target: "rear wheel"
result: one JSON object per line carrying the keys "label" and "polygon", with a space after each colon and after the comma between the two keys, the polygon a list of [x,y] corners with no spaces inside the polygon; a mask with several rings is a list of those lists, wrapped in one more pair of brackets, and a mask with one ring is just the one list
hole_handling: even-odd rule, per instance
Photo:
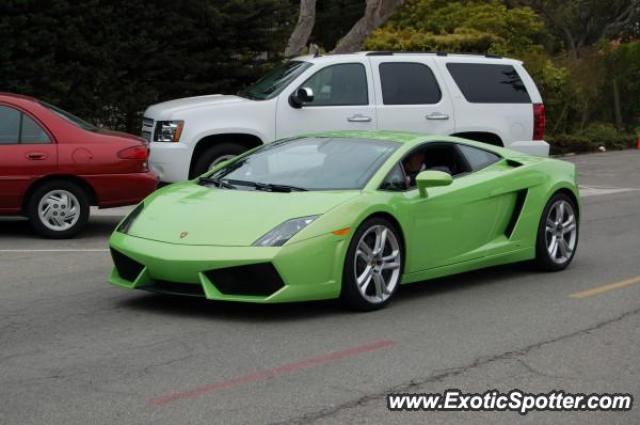
{"label": "rear wheel", "polygon": [[60,239],[73,237],[85,227],[89,217],[89,202],[87,193],[78,185],[69,181],[60,180],[47,182],[35,190],[28,201],[26,211],[32,227],[38,234],[50,238]]}
{"label": "rear wheel", "polygon": [[192,172],[192,176],[195,177],[202,175],[220,163],[236,156],[246,151],[248,149],[244,146],[236,143],[217,143],[203,151],[196,160]]}
{"label": "rear wheel", "polygon": [[391,299],[398,287],[402,270],[403,252],[398,231],[392,223],[382,218],[372,218],[364,222],[355,233],[350,244],[344,266],[341,300],[351,308],[364,311],[374,310],[384,307]]}
{"label": "rear wheel", "polygon": [[538,231],[536,246],[536,264],[541,270],[554,271],[563,270],[571,263],[577,247],[579,231],[577,207],[572,198],[563,193],[558,193],[549,200],[543,212]]}

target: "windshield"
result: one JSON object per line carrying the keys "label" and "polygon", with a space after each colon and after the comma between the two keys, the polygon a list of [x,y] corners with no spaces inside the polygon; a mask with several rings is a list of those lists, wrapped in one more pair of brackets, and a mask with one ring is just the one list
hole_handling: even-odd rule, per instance
{"label": "windshield", "polygon": [[244,97],[255,100],[264,100],[269,99],[277,95],[293,80],[312,64],[300,61],[289,61],[271,71],[251,86],[239,92],[238,95]]}
{"label": "windshield", "polygon": [[78,117],[53,105],[41,101],[40,103],[47,108],[62,118],[81,128],[85,130],[94,132],[99,130],[98,127],[85,121]]}
{"label": "windshield", "polygon": [[220,187],[263,190],[266,186],[296,190],[315,190],[362,189],[373,175],[389,156],[400,145],[396,142],[389,141],[343,138],[309,137],[268,144],[213,174],[210,178],[221,182]]}

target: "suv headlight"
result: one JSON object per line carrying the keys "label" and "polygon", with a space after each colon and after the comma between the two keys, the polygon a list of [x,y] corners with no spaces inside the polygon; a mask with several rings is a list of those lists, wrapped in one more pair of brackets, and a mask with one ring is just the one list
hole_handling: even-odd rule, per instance
{"label": "suv headlight", "polygon": [[296,234],[316,219],[319,215],[313,215],[289,220],[284,222],[273,229],[253,243],[253,246],[274,247],[278,247],[283,245]]}
{"label": "suv headlight", "polygon": [[117,232],[125,234],[128,234],[128,232],[133,223],[142,211],[144,207],[144,203],[141,203],[131,211],[119,225],[116,229]]}
{"label": "suv headlight", "polygon": [[159,142],[178,142],[180,138],[184,125],[184,121],[178,120],[172,121],[157,121],[154,137],[154,141]]}

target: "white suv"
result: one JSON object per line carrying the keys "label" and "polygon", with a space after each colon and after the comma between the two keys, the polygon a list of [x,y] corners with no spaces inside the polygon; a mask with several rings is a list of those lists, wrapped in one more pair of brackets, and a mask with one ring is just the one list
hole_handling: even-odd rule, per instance
{"label": "white suv", "polygon": [[549,146],[544,140],[544,108],[539,91],[520,61],[498,57],[460,54],[423,53],[360,52],[355,54],[299,57],[285,63],[237,95],[213,95],[178,99],[150,106],[144,114],[142,135],[151,142],[150,166],[165,183],[191,178],[205,172],[215,164],[256,146],[279,139],[312,132],[339,130],[394,130],[459,136],[542,156],[548,155]]}

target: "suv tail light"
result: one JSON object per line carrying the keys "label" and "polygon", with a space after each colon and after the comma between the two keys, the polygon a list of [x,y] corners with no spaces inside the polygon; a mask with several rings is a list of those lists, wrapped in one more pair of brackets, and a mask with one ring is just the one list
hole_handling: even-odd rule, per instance
{"label": "suv tail light", "polygon": [[534,103],[533,106],[533,140],[544,140],[545,126],[545,109],[543,103]]}
{"label": "suv tail light", "polygon": [[139,145],[124,149],[118,152],[118,157],[122,159],[127,159],[140,160],[144,161],[148,159],[149,153],[149,148],[145,145]]}

